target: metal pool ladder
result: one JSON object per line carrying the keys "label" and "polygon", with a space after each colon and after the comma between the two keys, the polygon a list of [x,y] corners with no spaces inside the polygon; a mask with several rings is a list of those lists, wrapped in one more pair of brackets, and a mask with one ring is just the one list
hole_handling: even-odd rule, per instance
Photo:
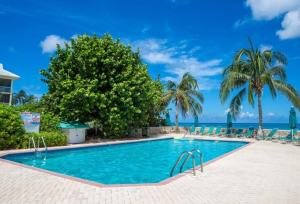
{"label": "metal pool ladder", "polygon": [[39,151],[41,142],[44,147],[44,152],[47,153],[48,148],[46,144],[43,135],[42,137],[38,137],[38,140],[36,144],[34,137],[29,138],[29,150],[31,147],[31,142],[35,151],[35,155],[37,155]]}
{"label": "metal pool ladder", "polygon": [[195,158],[195,154],[197,154],[199,155],[199,159],[200,163],[201,172],[203,172],[203,156],[202,152],[198,149],[194,149],[190,151],[185,151],[181,153],[181,154],[178,158],[172,169],[170,173],[170,177],[172,177],[174,172],[176,168],[179,164],[181,160],[185,157],[181,166],[180,167],[180,173],[181,173],[184,167],[190,158],[192,158],[193,170],[193,174],[196,175],[196,171],[195,169],[196,163]]}

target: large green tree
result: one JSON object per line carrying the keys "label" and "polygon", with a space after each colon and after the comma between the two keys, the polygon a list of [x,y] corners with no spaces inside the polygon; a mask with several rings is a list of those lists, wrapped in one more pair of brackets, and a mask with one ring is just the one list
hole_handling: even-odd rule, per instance
{"label": "large green tree", "polygon": [[227,100],[233,91],[237,91],[235,96],[231,99],[230,108],[233,115],[235,117],[239,114],[242,101],[246,96],[248,103],[254,106],[255,102],[255,97],[257,97],[257,101],[259,118],[259,128],[262,129],[263,122],[262,101],[263,92],[265,88],[268,88],[272,97],[276,98],[278,91],[284,95],[299,109],[300,107],[300,99],[298,91],[291,85],[287,83],[286,78],[285,66],[287,65],[287,59],[282,53],[270,50],[261,50],[256,47],[255,49],[250,39],[250,48],[238,51],[233,60],[232,64],[225,68],[223,74],[223,81],[220,88],[220,98],[223,103]]}
{"label": "large green tree", "polygon": [[146,65],[142,63],[138,52],[133,52],[131,47],[123,45],[119,40],[114,40],[111,36],[107,34],[101,37],[84,35],[71,40],[70,44],[65,44],[64,48],[58,46],[56,54],[51,59],[50,64],[47,70],[42,70],[41,73],[44,77],[43,81],[48,85],[48,92],[43,99],[51,111],[58,115],[64,120],[73,121],[75,120],[83,122],[96,121],[99,123],[104,134],[109,137],[117,137],[124,136],[130,128],[144,126],[148,125],[151,118],[160,116],[157,109],[162,92],[158,81],[153,81],[148,74]]}
{"label": "large green tree", "polygon": [[167,82],[166,87],[166,91],[162,99],[163,103],[167,104],[172,103],[174,103],[176,108],[176,119],[175,117],[176,124],[176,128],[178,131],[179,127],[179,113],[181,112],[182,116],[185,117],[189,113],[190,113],[194,116],[196,116],[200,115],[202,111],[202,107],[201,103],[205,102],[204,101],[204,98],[202,94],[198,90],[198,83],[196,79],[191,75],[189,73],[185,73],[182,77],[181,81],[177,84],[176,82],[172,81],[171,80]]}

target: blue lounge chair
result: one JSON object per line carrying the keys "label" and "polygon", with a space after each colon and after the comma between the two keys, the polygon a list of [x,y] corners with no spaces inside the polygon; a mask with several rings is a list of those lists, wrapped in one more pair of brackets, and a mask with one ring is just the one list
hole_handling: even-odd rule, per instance
{"label": "blue lounge chair", "polygon": [[231,128],[227,128],[225,134],[225,136],[230,137],[228,136],[232,136],[232,129]]}
{"label": "blue lounge chair", "polygon": [[287,136],[283,136],[279,137],[279,141],[286,142],[292,142],[293,136],[292,137],[292,132],[290,132]]}
{"label": "blue lounge chair", "polygon": [[196,130],[195,126],[191,126],[193,127],[190,127],[189,132],[191,135],[194,134],[196,134]]}
{"label": "blue lounge chair", "polygon": [[300,132],[296,131],[293,138],[292,142],[296,142],[299,143],[300,141],[300,135],[299,134]]}
{"label": "blue lounge chair", "polygon": [[249,138],[253,137],[254,129],[253,127],[250,127],[247,131],[245,135],[244,136],[245,138]]}
{"label": "blue lounge chair", "polygon": [[204,135],[205,133],[205,126],[202,126],[199,132],[200,135]]}
{"label": "blue lounge chair", "polygon": [[212,135],[213,133],[214,127],[209,127],[208,131],[207,131],[206,135]]}
{"label": "blue lounge chair", "polygon": [[212,135],[219,136],[221,135],[221,127],[217,127],[215,130],[214,134]]}
{"label": "blue lounge chair", "polygon": [[237,129],[235,133],[235,136],[240,137],[242,137],[244,129]]}
{"label": "blue lounge chair", "polygon": [[276,134],[278,130],[279,129],[275,128],[270,131],[270,132],[264,139],[268,140],[272,140],[276,138]]}

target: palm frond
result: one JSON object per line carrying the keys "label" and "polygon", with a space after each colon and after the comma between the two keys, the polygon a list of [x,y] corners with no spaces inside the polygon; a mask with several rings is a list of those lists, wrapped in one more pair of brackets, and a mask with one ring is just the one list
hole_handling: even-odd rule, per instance
{"label": "palm frond", "polygon": [[280,52],[276,51],[274,52],[273,53],[273,57],[276,62],[278,62],[283,65],[287,65],[287,59],[285,55]]}
{"label": "palm frond", "polygon": [[251,81],[248,85],[248,95],[247,96],[249,104],[253,107],[254,106],[254,102],[253,89],[253,87]]}
{"label": "palm frond", "polygon": [[290,100],[294,106],[300,110],[300,96],[297,90],[291,85],[282,81],[278,80],[274,80],[274,85],[276,88],[278,90]]}
{"label": "palm frond", "polygon": [[279,77],[281,80],[285,81],[286,79],[286,73],[283,66],[277,65],[279,66],[276,66],[269,68],[270,69],[266,72],[268,73],[275,77]]}
{"label": "palm frond", "polygon": [[246,93],[246,88],[243,88],[243,89],[239,91],[237,95],[233,98],[230,104],[230,108],[233,118],[236,119],[236,118],[239,114],[241,110],[242,101]]}
{"label": "palm frond", "polygon": [[203,103],[204,102],[204,98],[203,94],[196,90],[187,90],[186,93],[188,95],[191,97],[195,97],[200,103]]}
{"label": "palm frond", "polygon": [[268,85],[270,92],[271,95],[273,99],[276,98],[277,95],[276,88],[274,85],[273,81],[274,79],[272,75],[268,72],[266,72],[261,78],[262,84]]}

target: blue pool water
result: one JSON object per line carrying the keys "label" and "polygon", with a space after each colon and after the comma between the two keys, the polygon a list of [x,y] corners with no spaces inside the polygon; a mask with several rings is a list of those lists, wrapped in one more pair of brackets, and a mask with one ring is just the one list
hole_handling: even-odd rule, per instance
{"label": "blue pool water", "polygon": [[[125,184],[154,183],[159,182],[170,177],[170,172],[179,155],[186,150],[190,150],[197,148],[203,152],[204,158],[204,162],[206,162],[240,147],[246,144],[245,142],[227,142],[221,141],[191,140],[164,139],[163,140],[147,141],[132,143],[110,145],[102,146],[90,147],[71,149],[48,151],[46,160],[36,159],[33,153],[16,154],[4,156],[5,159],[67,175],[105,184]],[[190,163],[187,168],[192,168]],[[198,159],[196,164],[199,164]]]}

